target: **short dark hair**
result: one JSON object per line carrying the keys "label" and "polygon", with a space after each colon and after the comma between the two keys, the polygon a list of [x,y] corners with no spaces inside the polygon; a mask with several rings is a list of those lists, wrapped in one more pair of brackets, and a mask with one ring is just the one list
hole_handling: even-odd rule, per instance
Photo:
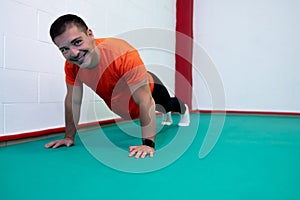
{"label": "short dark hair", "polygon": [[50,28],[50,35],[53,42],[54,42],[54,38],[64,33],[68,25],[74,25],[81,29],[82,29],[82,31],[86,33],[88,28],[86,24],[83,20],[83,19],[78,16],[71,14],[68,14],[61,16],[55,20],[52,24]]}

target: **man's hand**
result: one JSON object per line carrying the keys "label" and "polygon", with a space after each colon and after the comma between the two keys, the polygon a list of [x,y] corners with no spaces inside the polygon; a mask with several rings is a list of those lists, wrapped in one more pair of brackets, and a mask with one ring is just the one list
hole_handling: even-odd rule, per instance
{"label": "man's hand", "polygon": [[129,147],[130,153],[129,155],[130,157],[135,156],[135,158],[144,158],[149,154],[150,157],[153,157],[154,153],[154,148],[144,145],[139,145],[141,146],[131,146]]}
{"label": "man's hand", "polygon": [[74,140],[70,138],[64,138],[64,139],[53,141],[45,145],[45,148],[57,148],[61,146],[66,146],[68,147],[73,145],[74,144]]}

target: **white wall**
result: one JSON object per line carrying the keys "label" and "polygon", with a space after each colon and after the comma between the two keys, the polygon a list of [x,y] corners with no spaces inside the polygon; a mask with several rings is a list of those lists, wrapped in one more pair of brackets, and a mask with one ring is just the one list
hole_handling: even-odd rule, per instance
{"label": "white wall", "polygon": [[[218,0],[195,0],[194,11],[194,23],[195,39],[197,48],[207,51],[198,51],[198,55],[194,55],[194,68],[201,71],[201,69],[215,68],[223,84],[226,102],[225,109],[230,110],[263,111],[273,111],[300,112],[300,81],[299,77],[300,71],[300,61],[299,57],[300,53],[300,15],[299,11],[300,7],[300,1],[294,0],[243,0],[245,1],[233,0],[226,1]],[[194,91],[196,95],[197,103],[194,102],[194,107],[198,109],[211,109],[214,107],[210,93],[214,93],[208,87],[217,89],[213,85],[207,86],[206,82],[214,82],[205,78],[216,75],[216,74],[205,77],[200,73],[194,73]],[[221,91],[218,98],[222,98]]]}
{"label": "white wall", "polygon": [[[67,13],[76,13],[85,19],[89,27],[93,30],[96,37],[121,36],[131,31],[150,27],[174,31],[175,27],[175,0],[153,0],[149,1],[133,0],[113,0],[109,1],[101,0],[2,0],[0,8],[0,127],[0,135],[15,134],[64,126],[64,115],[63,102],[66,91],[65,87],[63,66],[64,60],[62,56],[51,41],[48,32],[51,24],[59,15]],[[105,105],[86,88],[85,97],[85,102],[83,107],[82,122],[112,118],[116,116],[109,112]],[[140,46],[141,54],[146,64],[162,64],[170,68],[174,68],[174,61],[170,53],[154,48],[147,49]],[[173,80],[162,72],[156,72],[166,79],[172,89]],[[151,57],[151,52],[162,52],[161,56]],[[89,100],[95,100],[98,109],[94,109],[95,103]]]}

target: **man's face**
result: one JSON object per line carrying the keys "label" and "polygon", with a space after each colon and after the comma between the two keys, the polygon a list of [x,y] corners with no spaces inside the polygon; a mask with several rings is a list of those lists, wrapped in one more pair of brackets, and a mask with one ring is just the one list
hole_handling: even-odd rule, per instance
{"label": "man's face", "polygon": [[85,34],[81,29],[74,25],[68,25],[65,32],[58,36],[54,38],[54,41],[62,53],[65,58],[70,62],[77,65],[81,68],[92,68],[94,67],[98,64],[99,60],[99,54],[94,41],[94,37],[92,32],[89,28]]}

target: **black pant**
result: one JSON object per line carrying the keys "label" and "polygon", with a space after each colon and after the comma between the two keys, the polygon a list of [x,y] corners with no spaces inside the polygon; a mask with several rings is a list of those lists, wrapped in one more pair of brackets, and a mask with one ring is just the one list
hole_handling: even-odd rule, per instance
{"label": "black pant", "polygon": [[167,89],[163,84],[159,78],[157,76],[150,72],[148,72],[152,77],[154,81],[154,88],[152,94],[152,96],[156,104],[156,110],[160,112],[166,113],[171,111],[172,112],[177,112],[182,114],[185,112],[186,108],[184,104],[181,100],[176,97],[171,97]]}

